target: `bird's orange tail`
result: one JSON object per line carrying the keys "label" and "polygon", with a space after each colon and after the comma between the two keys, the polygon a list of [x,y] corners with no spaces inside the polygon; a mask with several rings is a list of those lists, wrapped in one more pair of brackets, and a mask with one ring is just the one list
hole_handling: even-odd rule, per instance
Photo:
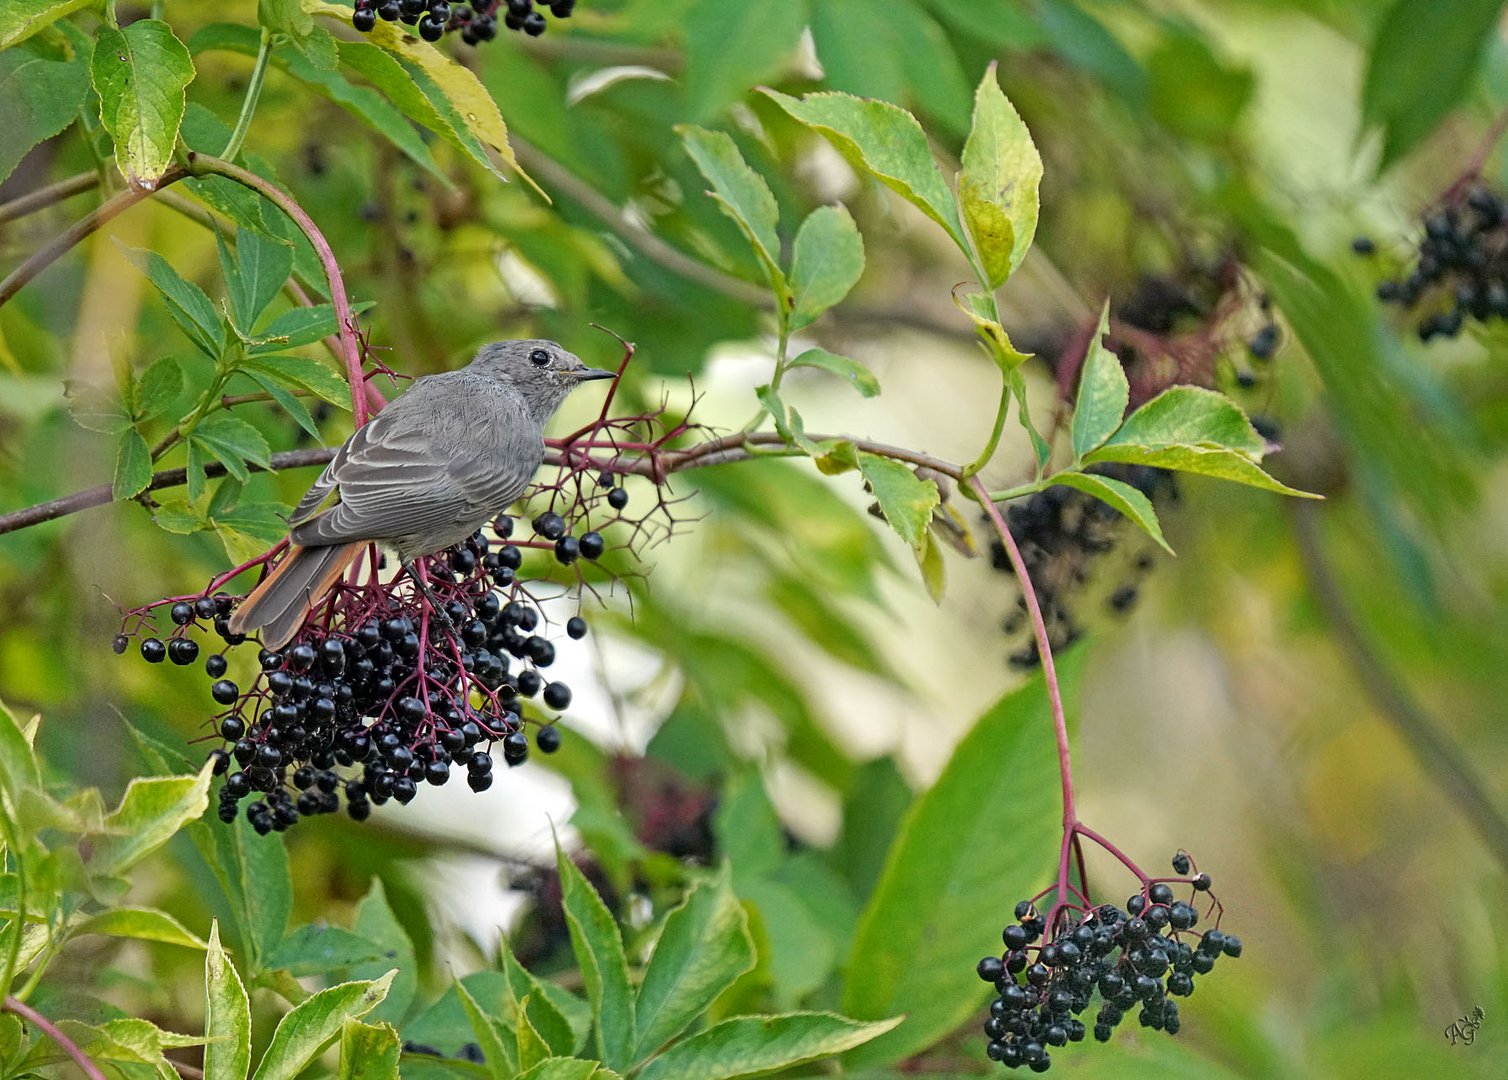
{"label": "bird's orange tail", "polygon": [[269,650],[281,649],[297,633],[309,611],[323,599],[363,547],[361,542],[351,544],[313,547],[293,545],[284,559],[247,597],[229,618],[229,628],[232,633],[247,634],[260,630],[262,645]]}

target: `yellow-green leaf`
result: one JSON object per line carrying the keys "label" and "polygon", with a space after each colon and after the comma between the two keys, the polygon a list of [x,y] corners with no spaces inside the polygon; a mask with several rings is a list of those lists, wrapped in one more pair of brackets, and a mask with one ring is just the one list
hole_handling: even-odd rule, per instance
{"label": "yellow-green leaf", "polygon": [[990,290],[1004,282],[1020,263],[1033,241],[1039,213],[1039,186],[1043,173],[1042,162],[1027,128],[998,85],[995,63],[990,64],[977,90],[972,129],[964,147],[958,183],[959,202]]}
{"label": "yellow-green leaf", "polygon": [[91,77],[99,99],[102,125],[114,140],[118,167],[131,187],[153,190],[170,164],[186,105],[185,90],[196,74],[188,49],[174,35],[167,22],[146,18],[119,30],[107,26],[100,29],[91,63]]}

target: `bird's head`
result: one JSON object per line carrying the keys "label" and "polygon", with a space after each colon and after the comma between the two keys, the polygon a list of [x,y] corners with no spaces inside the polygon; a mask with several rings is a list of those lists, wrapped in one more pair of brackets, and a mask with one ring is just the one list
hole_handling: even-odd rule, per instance
{"label": "bird's head", "polygon": [[482,347],[470,367],[513,386],[524,399],[530,410],[542,423],[552,415],[574,388],[584,382],[615,377],[612,371],[588,367],[581,359],[554,341],[542,339],[525,339],[490,343]]}

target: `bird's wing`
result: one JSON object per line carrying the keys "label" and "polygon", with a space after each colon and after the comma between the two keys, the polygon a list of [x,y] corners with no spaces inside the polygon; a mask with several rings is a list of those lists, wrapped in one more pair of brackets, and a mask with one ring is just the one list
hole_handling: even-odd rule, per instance
{"label": "bird's wing", "polygon": [[[442,430],[449,418],[437,408],[435,393],[443,384],[425,378],[353,434],[294,511],[292,537],[299,544],[329,544],[424,534],[458,521],[471,501],[450,468],[456,441],[445,437]],[[332,491],[338,491],[340,502],[315,516],[313,512]]]}

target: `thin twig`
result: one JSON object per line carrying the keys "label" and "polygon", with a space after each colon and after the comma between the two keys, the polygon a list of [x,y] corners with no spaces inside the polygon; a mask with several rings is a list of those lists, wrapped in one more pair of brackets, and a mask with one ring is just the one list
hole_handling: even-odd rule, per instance
{"label": "thin twig", "polygon": [[174,165],[159,180],[156,189],[128,189],[108,199],[49,243],[36,251],[0,283],[0,306],[4,305],[22,288],[53,262],[112,219],[144,199],[151,197],[155,192],[188,176],[188,171]]}
{"label": "thin twig", "polygon": [[646,258],[682,277],[741,302],[764,308],[771,307],[772,298],[768,290],[713,268],[681,252],[635,222],[625,211],[558,162],[513,134],[510,138],[516,156],[525,169],[585,209]]}
{"label": "thin twig", "polygon": [[1319,508],[1300,501],[1289,505],[1295,541],[1310,587],[1357,679],[1382,716],[1399,732],[1418,760],[1474,826],[1499,863],[1508,869],[1508,821],[1494,803],[1488,789],[1446,731],[1419,703],[1372,646],[1351,611],[1325,553],[1319,529]]}
{"label": "thin twig", "polygon": [[100,182],[99,172],[91,171],[76,175],[37,190],[0,205],[0,224],[16,220],[98,186]]}
{"label": "thin twig", "polygon": [[48,1019],[14,996],[6,996],[3,1005],[4,1010],[11,1012],[22,1018],[52,1039],[75,1063],[90,1080],[105,1080],[105,1074],[65,1033]]}

